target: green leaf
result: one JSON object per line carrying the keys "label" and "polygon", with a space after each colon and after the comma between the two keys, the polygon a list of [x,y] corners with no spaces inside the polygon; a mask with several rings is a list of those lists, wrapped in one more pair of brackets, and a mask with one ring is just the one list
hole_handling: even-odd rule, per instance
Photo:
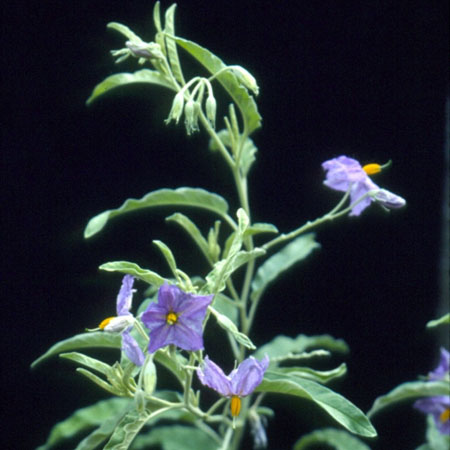
{"label": "green leaf", "polygon": [[148,433],[137,438],[132,450],[147,449],[153,446],[160,445],[163,450],[217,450],[221,442],[217,442],[209,435],[197,428],[179,425],[165,426],[154,428]]}
{"label": "green leaf", "polygon": [[312,251],[321,246],[314,239],[315,233],[308,233],[297,238],[266,260],[258,269],[252,284],[252,290],[251,297],[253,301],[260,296],[266,288],[268,284],[274,280],[282,273],[301,260],[306,258]]}
{"label": "green leaf", "polygon": [[91,332],[89,333],[82,333],[54,344],[49,350],[31,364],[31,368],[35,368],[40,363],[49,357],[57,355],[60,353],[78,349],[89,348],[121,348],[121,335],[102,332]]}
{"label": "green leaf", "polygon": [[[217,79],[225,89],[239,108],[242,114],[246,133],[248,135],[261,126],[261,117],[258,112],[256,104],[253,98],[241,84],[233,73],[226,71],[218,76]],[[196,59],[212,74],[214,74],[226,67],[222,60],[205,48],[191,41],[176,37],[176,42]]]}
{"label": "green leaf", "polygon": [[120,23],[115,22],[111,22],[107,24],[107,28],[112,29],[120,33],[126,37],[129,40],[133,42],[143,42],[141,38],[137,35],[128,27],[127,26]]}
{"label": "green leaf", "polygon": [[273,340],[259,348],[255,355],[258,358],[262,358],[266,354],[269,356],[271,363],[280,362],[286,359],[295,359],[303,356],[304,352],[310,349],[315,348],[325,349],[333,352],[346,353],[350,350],[344,340],[336,339],[329,335],[305,336],[307,335],[299,334],[296,338],[292,338],[282,335],[276,336]]}
{"label": "green leaf", "polygon": [[174,19],[176,4],[174,4],[166,10],[165,17],[165,26],[164,30],[165,36],[165,42],[167,50],[167,54],[169,59],[172,72],[177,81],[184,86],[185,82],[179,60],[178,55],[176,44],[172,36],[176,35],[175,34],[174,23]]}
{"label": "green leaf", "polygon": [[368,418],[364,415],[362,411],[341,395],[336,393],[328,388],[310,380],[295,376],[281,373],[277,371],[268,370],[265,374],[264,378],[261,384],[256,388],[255,392],[265,392],[289,394],[311,400],[323,409],[332,417],[349,431],[362,436],[373,437],[377,435],[375,430]]}
{"label": "green leaf", "polygon": [[160,3],[161,2],[157,1],[154,6],[153,13],[153,19],[155,27],[158,33],[162,31],[161,19],[160,10]]}
{"label": "green leaf", "polygon": [[272,224],[268,223],[254,223],[248,227],[244,234],[244,237],[251,236],[258,234],[265,233],[277,233],[279,232],[276,226]]}
{"label": "green leaf", "polygon": [[450,395],[450,386],[448,382],[444,381],[414,381],[404,383],[398,386],[388,393],[376,399],[372,407],[367,414],[371,417],[378,412],[388,406],[394,405],[403,401],[432,396],[443,396]]}
{"label": "green leaf", "polygon": [[321,371],[312,369],[308,367],[298,367],[294,366],[286,367],[281,367],[277,368],[277,372],[297,376],[315,381],[324,384],[334,379],[339,378],[347,374],[347,367],[345,363],[343,363],[335,369],[325,371]]}
{"label": "green leaf", "polygon": [[426,435],[428,443],[426,449],[429,450],[448,450],[450,447],[450,435],[441,433],[437,428],[433,415],[429,414],[427,416],[427,430]]}
{"label": "green leaf", "polygon": [[232,300],[223,294],[219,293],[214,296],[213,305],[216,311],[228,317],[232,322],[237,323],[238,317],[238,308],[236,303]]}
{"label": "green leaf", "polygon": [[78,363],[95,370],[106,375],[108,375],[111,369],[109,365],[101,361],[78,352],[71,352],[69,353],[61,353],[59,356],[62,358],[68,359]]}
{"label": "green leaf", "polygon": [[427,328],[433,328],[443,324],[450,324],[450,313],[447,313],[447,314],[438,319],[433,320],[429,321],[426,325]]}
{"label": "green leaf", "polygon": [[208,261],[212,264],[212,260],[209,251],[209,246],[207,240],[203,236],[198,228],[188,217],[181,213],[176,213],[166,218],[166,221],[174,222],[180,225],[191,237],[197,245],[204,255]]}
{"label": "green leaf", "polygon": [[159,240],[153,240],[153,242],[159,249],[163,255],[171,270],[175,278],[178,278],[177,267],[175,258],[172,252],[168,246],[166,244]]}
{"label": "green leaf", "polygon": [[235,340],[239,343],[248,348],[252,350],[256,349],[256,348],[248,336],[238,330],[238,329],[231,319],[224,315],[220,313],[214,308],[210,306],[209,309],[214,316],[217,320],[218,324],[224,329],[230,333],[231,333]]}
{"label": "green leaf", "polygon": [[[68,418],[58,423],[53,427],[45,444],[36,450],[46,450],[61,443],[67,439],[71,439],[79,433],[96,426],[101,426],[103,422],[118,414],[123,414],[126,408],[131,404],[129,399],[117,398],[110,398],[112,399],[103,400],[90,406],[77,410]],[[85,450],[91,447],[77,447],[78,450]]]}
{"label": "green leaf", "polygon": [[143,269],[136,264],[131,262],[123,261],[115,261],[102,264],[99,269],[111,272],[118,272],[132,275],[141,280],[152,285],[159,286],[163,284],[166,280],[155,272],[145,269]]}
{"label": "green leaf", "polygon": [[106,78],[101,82],[95,86],[89,98],[87,99],[86,104],[89,105],[100,96],[116,88],[137,83],[146,83],[160,86],[175,90],[173,84],[164,76],[156,70],[146,69],[142,69],[132,73],[128,73],[126,72],[114,74]]}
{"label": "green leaf", "polygon": [[118,396],[122,396],[123,392],[123,391],[117,388],[111,384],[107,382],[95,374],[88,370],[80,367],[76,369],[77,372],[83,375],[95,384],[97,385],[111,394]]}
{"label": "green leaf", "polygon": [[128,199],[117,209],[108,210],[92,218],[89,222],[84,233],[84,237],[88,238],[101,231],[109,220],[122,214],[141,209],[158,206],[179,206],[194,207],[208,210],[226,219],[228,222],[233,223],[232,219],[227,215],[228,205],[224,199],[218,195],[199,188],[193,188],[184,187],[176,189],[161,189],[149,193],[140,199]]}
{"label": "green leaf", "polygon": [[310,445],[316,446],[320,444],[329,446],[338,450],[370,450],[370,448],[363,442],[359,439],[351,435],[345,431],[329,428],[327,429],[318,430],[304,436],[294,444],[293,450],[303,450],[309,447]]}

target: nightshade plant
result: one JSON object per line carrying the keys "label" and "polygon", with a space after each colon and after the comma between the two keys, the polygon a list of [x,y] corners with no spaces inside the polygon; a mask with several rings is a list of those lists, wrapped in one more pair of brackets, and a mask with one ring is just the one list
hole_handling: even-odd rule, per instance
{"label": "nightshade plant", "polygon": [[[358,216],[373,203],[387,209],[401,208],[406,202],[401,197],[377,186],[370,178],[387,166],[372,163],[363,166],[355,160],[342,155],[324,162],[326,187],[345,193],[330,212],[287,233],[280,233],[274,224],[253,222],[248,195],[248,175],[258,151],[250,135],[262,126],[255,99],[259,91],[256,79],[242,66],[228,65],[204,47],[176,35],[174,28],[175,4],[166,11],[163,23],[158,2],[152,11],[156,33],[151,42],[146,42],[124,25],[113,22],[107,26],[124,36],[124,48],[112,52],[117,64],[130,57],[143,67],[133,73],[120,73],[109,76],[94,88],[87,105],[113,90],[136,82],[164,87],[174,99],[165,123],[175,126],[183,119],[187,134],[203,131],[209,136],[209,148],[222,158],[233,179],[240,207],[231,213],[224,197],[197,187],[164,188],[151,192],[139,199],[128,199],[120,207],[103,212],[90,220],[85,230],[86,240],[98,233],[115,217],[133,211],[164,206],[174,211],[166,220],[180,227],[193,241],[209,265],[208,273],[188,274],[178,267],[172,249],[160,240],[153,241],[167,262],[171,274],[166,277],[130,261],[106,262],[99,269],[125,274],[117,300],[117,316],[105,319],[99,326],[55,344],[32,365],[56,354],[79,365],[77,371],[113,396],[81,409],[54,427],[41,450],[64,443],[66,439],[80,439],[76,449],[143,449],[158,445],[165,449],[239,449],[246,435],[252,435],[255,449],[269,445],[265,430],[275,412],[265,405],[266,394],[302,397],[330,415],[340,429],[317,431],[308,436],[309,442],[340,442],[343,448],[368,448],[360,438],[373,438],[377,434],[367,416],[348,400],[325,385],[346,374],[346,364],[327,371],[316,370],[311,366],[317,359],[348,351],[347,343],[328,335],[287,337],[280,335],[258,348],[251,342],[252,327],[258,307],[267,287],[281,274],[312,253],[319,245],[310,231],[320,225],[348,215]],[[82,352],[91,348],[116,349],[118,360],[111,365]],[[206,210],[212,216],[207,233],[183,212],[190,209]],[[178,51],[198,62],[199,73],[186,81]],[[222,330],[223,342],[218,350],[205,339],[204,329]],[[220,89],[227,94],[230,102],[225,117],[217,117],[224,105],[217,105],[216,94]],[[209,358],[216,360],[219,352],[228,369],[234,368],[229,375]],[[132,295],[141,302],[134,315],[130,312]],[[162,387],[170,374],[175,388],[168,390]],[[295,448],[305,447],[299,440]]]}

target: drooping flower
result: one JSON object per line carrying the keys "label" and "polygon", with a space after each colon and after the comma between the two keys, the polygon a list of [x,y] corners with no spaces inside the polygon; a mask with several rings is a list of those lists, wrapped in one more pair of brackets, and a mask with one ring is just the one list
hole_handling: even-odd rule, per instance
{"label": "drooping flower", "polygon": [[363,210],[369,206],[372,201],[374,201],[389,209],[395,209],[403,206],[407,203],[403,198],[387,190],[382,189],[371,180],[369,176],[380,172],[383,167],[378,164],[372,163],[362,167],[357,160],[344,156],[340,156],[324,162],[322,166],[326,171],[326,177],[324,184],[332,189],[339,191],[346,192],[350,189],[350,200],[352,204],[354,203],[368,192],[373,191],[373,195],[368,195],[352,208],[350,215],[359,216]]}
{"label": "drooping flower", "polygon": [[130,332],[136,319],[130,312],[132,301],[133,292],[136,290],[133,289],[134,277],[130,275],[125,275],[122,281],[122,285],[116,300],[116,306],[117,316],[108,317],[99,324],[99,327],[102,331],[120,333],[122,336],[122,350],[135,365],[140,366],[143,364],[145,358],[143,353],[135,339],[131,336]]}
{"label": "drooping flower", "polygon": [[158,302],[150,304],[147,309],[142,315],[142,321],[150,331],[150,340],[148,349],[151,353],[167,345],[172,344],[184,350],[193,351],[203,349],[203,321],[205,317],[207,308],[212,301],[214,295],[201,296],[187,293],[175,286],[165,283],[160,288],[158,292]]}
{"label": "drooping flower", "polygon": [[414,403],[414,407],[422,412],[426,414],[431,414],[435,422],[437,428],[441,433],[450,435],[450,396],[435,396],[418,400]]}
{"label": "drooping flower", "polygon": [[[429,397],[418,400],[413,404],[415,408],[427,414],[432,414],[436,426],[441,433],[450,435],[450,396],[437,396]],[[431,381],[438,381],[445,380],[450,381],[449,377],[450,373],[450,353],[445,349],[441,347],[441,355],[439,365],[435,370],[429,373],[428,378]]]}
{"label": "drooping flower", "polygon": [[213,389],[223,396],[231,398],[230,408],[233,417],[238,417],[241,407],[241,398],[251,394],[254,390],[262,381],[265,372],[269,364],[269,358],[267,355],[260,361],[256,360],[253,356],[246,359],[235,369],[227,376],[224,373],[221,368],[213,362],[206,355],[202,367],[197,368],[197,374],[201,383]]}

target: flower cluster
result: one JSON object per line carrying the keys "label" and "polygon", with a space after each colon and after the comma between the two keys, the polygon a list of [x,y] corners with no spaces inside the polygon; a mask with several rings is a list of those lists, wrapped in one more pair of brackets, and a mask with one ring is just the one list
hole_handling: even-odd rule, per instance
{"label": "flower cluster", "polygon": [[[437,428],[441,433],[450,435],[450,396],[434,396],[418,400],[414,404],[415,408],[427,414],[431,414],[435,422]],[[441,349],[441,356],[439,365],[435,370],[429,373],[428,377],[430,381],[436,381],[445,380],[450,381],[449,377],[450,371],[450,353],[442,347]]]}
{"label": "flower cluster", "polygon": [[404,206],[406,202],[403,198],[387,190],[381,188],[372,181],[369,176],[377,173],[382,170],[382,166],[374,163],[363,166],[356,160],[343,155],[327,161],[321,164],[326,173],[325,185],[335,190],[345,192],[350,191],[350,201],[353,206],[350,215],[358,216],[374,201],[389,209],[396,209]]}

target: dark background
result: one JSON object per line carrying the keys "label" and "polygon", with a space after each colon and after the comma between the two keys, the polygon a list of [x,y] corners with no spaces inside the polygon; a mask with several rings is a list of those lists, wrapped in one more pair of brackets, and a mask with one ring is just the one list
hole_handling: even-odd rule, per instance
{"label": "dark background", "polygon": [[[250,175],[250,198],[255,220],[275,223],[281,231],[288,231],[330,210],[340,196],[322,185],[321,162],[344,153],[365,163],[393,161],[393,167],[374,181],[408,199],[407,208],[387,214],[373,206],[359,218],[346,218],[317,230],[322,248],[268,290],[255,325],[253,339],[259,345],[282,333],[287,335],[327,333],[346,340],[350,346],[348,378],[334,387],[366,412],[375,398],[396,386],[426,373],[436,365],[443,336],[425,330],[425,323],[448,309],[448,297],[440,292],[441,275],[443,194],[445,173],[445,101],[448,90],[448,5],[446,1],[278,2],[245,0],[222,2],[197,1],[179,2],[176,19],[177,33],[210,49],[227,63],[243,65],[255,75],[262,89],[258,101],[264,127],[253,136],[260,152]],[[75,372],[72,364],[54,359],[31,373],[29,364],[55,342],[92,327],[112,312],[121,277],[96,270],[103,261],[129,259],[168,276],[168,270],[150,241],[160,238],[174,249],[180,267],[188,271],[206,270],[188,239],[163,220],[170,211],[160,210],[113,221],[99,236],[85,242],[81,234],[90,216],[161,187],[198,186],[229,196],[232,181],[216,155],[209,153],[205,134],[185,138],[184,127],[164,126],[172,98],[163,88],[137,87],[117,91],[88,108],[84,104],[95,84],[114,72],[134,69],[128,62],[116,68],[108,50],[123,47],[123,38],[104,27],[112,20],[126,24],[144,39],[152,40],[152,1],[21,2],[3,7],[4,117],[2,155],[4,250],[2,344],[3,411],[12,435],[2,448],[32,448],[44,442],[52,424],[103,395]],[[327,417],[305,402],[268,397],[277,417],[268,424],[269,449],[289,449],[301,434],[329,424]],[[375,449],[411,449],[424,442],[424,418],[407,404],[374,419],[380,438],[370,445]],[[212,222],[207,216],[197,216],[206,232]],[[229,202],[233,211],[238,206],[234,193]],[[163,11],[171,4],[163,1]]]}

